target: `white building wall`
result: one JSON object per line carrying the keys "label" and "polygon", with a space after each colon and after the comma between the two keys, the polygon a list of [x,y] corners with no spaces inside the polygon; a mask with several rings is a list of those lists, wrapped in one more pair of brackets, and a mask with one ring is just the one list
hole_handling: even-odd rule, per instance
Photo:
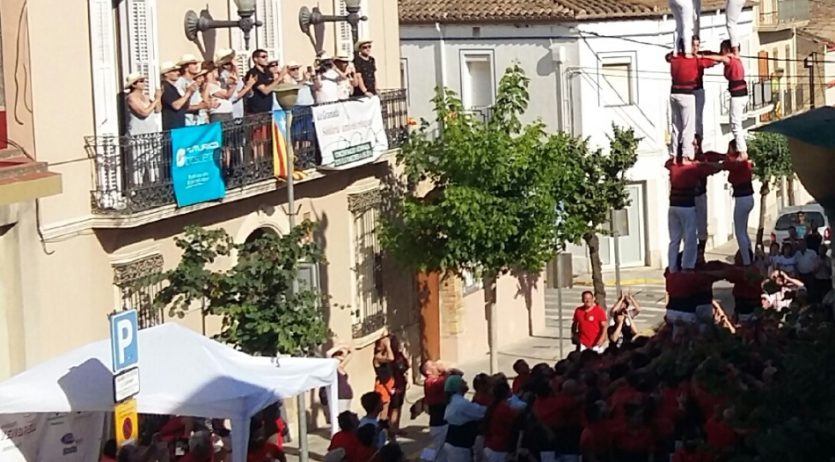
{"label": "white building wall", "polygon": [[[423,26],[401,25],[401,53],[408,65],[411,116],[431,120],[433,116],[430,100],[436,87],[444,85],[461,93],[462,56],[471,51],[491,53],[497,82],[505,69],[516,60],[531,79],[531,105],[525,120],[542,119],[550,130],[563,130],[579,136],[589,137],[593,146],[607,147],[612,124],[631,127],[644,139],[640,144],[638,164],[627,174],[632,181],[644,184],[645,221],[643,230],[644,264],[659,267],[666,266],[668,188],[668,176],[663,164],[668,155],[669,125],[669,67],[664,58],[672,39],[674,20],[668,18],[556,25],[457,25]],[[721,115],[721,96],[727,85],[720,64],[706,74],[705,149],[723,152],[730,138],[726,115]],[[732,237],[732,201],[724,174],[719,174],[709,181],[710,223],[711,245],[722,244]],[[602,101],[601,94],[606,85],[602,75],[601,63],[627,59],[631,64],[633,98],[630,104],[611,106]],[[716,50],[721,40],[727,37],[724,14],[707,14],[701,20],[703,48]],[[758,47],[756,35],[752,31],[753,14],[747,9],[740,20],[744,56]],[[573,247],[576,273],[587,268],[584,247]],[[753,213],[748,226],[756,226],[756,217]],[[745,63],[749,70],[755,70],[756,62]],[[562,57],[561,66],[554,61]],[[563,104],[558,101],[561,92]]]}

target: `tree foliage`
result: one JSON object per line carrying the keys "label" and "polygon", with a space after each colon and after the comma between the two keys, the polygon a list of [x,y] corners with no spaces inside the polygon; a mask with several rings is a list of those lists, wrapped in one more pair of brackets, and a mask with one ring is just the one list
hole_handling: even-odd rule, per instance
{"label": "tree foliage", "polygon": [[[308,239],[314,225],[310,221],[306,221],[284,236],[266,232],[256,239],[242,244],[234,244],[230,236],[222,229],[210,230],[193,226],[186,229],[184,237],[176,239],[176,245],[184,251],[177,267],[162,274],[161,279],[167,283],[156,297],[155,304],[159,309],[168,308],[172,316],[182,317],[194,305],[201,304],[206,313],[222,317],[222,329],[216,339],[236,346],[244,352],[263,355],[288,354],[307,354],[327,339],[328,330],[322,315],[323,298],[319,292],[305,287],[291,294],[291,288],[303,263],[319,263],[324,256],[316,243]],[[218,257],[236,257],[233,268],[226,270],[211,269]]]}
{"label": "tree foliage", "polygon": [[499,84],[495,104],[486,120],[467,113],[459,97],[449,89],[438,90],[433,100],[438,132],[426,121],[410,137],[397,159],[411,185],[430,185],[433,189],[425,195],[399,191],[393,199],[394,211],[383,218],[382,244],[399,261],[409,267],[425,271],[468,270],[488,276],[511,270],[539,272],[567,237],[562,231],[560,205],[573,199],[574,181],[565,167],[583,144],[563,134],[548,135],[541,120],[525,125],[521,119],[529,104],[529,79],[517,64],[507,69]]}
{"label": "tree foliage", "polygon": [[772,184],[776,180],[793,175],[791,155],[786,137],[780,134],[765,132],[757,132],[747,140],[748,157],[754,162],[754,176],[765,186]]}

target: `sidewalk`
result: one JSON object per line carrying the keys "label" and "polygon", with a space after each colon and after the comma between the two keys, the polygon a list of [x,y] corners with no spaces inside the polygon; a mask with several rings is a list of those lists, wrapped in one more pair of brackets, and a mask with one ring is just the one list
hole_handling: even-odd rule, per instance
{"label": "sidewalk", "polygon": [[[546,362],[552,365],[559,359],[559,339],[544,337],[528,337],[527,339],[500,349],[499,354],[499,370],[510,377],[514,376],[512,365],[518,358],[526,359],[531,366],[541,362]],[[428,430],[428,416],[423,414],[412,420],[409,415],[409,407],[424,395],[421,386],[412,384],[407,392],[406,401],[403,408],[404,415],[401,421],[401,428],[407,432],[407,436],[397,438],[409,461],[417,460],[422,449],[428,446],[430,441]],[[323,461],[329,444],[330,435],[328,429],[321,429],[308,435],[310,461]],[[465,372],[465,378],[470,384],[473,377],[480,372],[489,372],[489,355],[485,353],[484,357],[476,361],[455,366]],[[294,438],[293,443],[286,444],[288,461],[299,461],[298,440]],[[564,341],[563,347],[566,355],[572,348],[569,341]],[[296,436],[298,431],[294,428],[291,433]]]}

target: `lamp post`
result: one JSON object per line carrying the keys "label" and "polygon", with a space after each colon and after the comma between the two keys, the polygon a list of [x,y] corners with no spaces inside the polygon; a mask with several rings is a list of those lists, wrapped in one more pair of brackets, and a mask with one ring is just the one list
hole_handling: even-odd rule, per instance
{"label": "lamp post", "polygon": [[240,28],[243,32],[244,44],[247,49],[249,48],[250,33],[254,28],[262,26],[264,22],[255,20],[254,17],[256,10],[256,0],[235,0],[238,14],[240,20],[214,20],[207,11],[201,11],[200,15],[191,10],[186,13],[184,23],[185,33],[188,39],[192,41],[196,40],[198,32],[204,32],[211,29],[224,28]]}
{"label": "lamp post", "polygon": [[299,23],[301,31],[310,38],[316,48],[317,55],[321,54],[321,51],[316,43],[310,30],[310,26],[315,26],[323,24],[327,22],[346,22],[350,25],[352,34],[352,47],[358,40],[358,26],[361,21],[367,21],[367,16],[360,16],[360,8],[361,0],[344,0],[347,15],[323,15],[317,5],[310,9],[304,6],[299,10]]}
{"label": "lamp post", "polygon": [[[294,169],[294,156],[292,136],[292,110],[296,106],[298,93],[300,86],[293,84],[281,84],[275,90],[276,95],[279,106],[285,111],[287,132],[286,143],[287,151],[286,168],[288,219],[288,223],[291,230],[295,227],[295,216],[294,179],[293,175]],[[309,458],[308,450],[306,408],[306,397],[304,392],[297,396],[297,406],[300,462],[308,462]],[[289,291],[292,296],[298,289],[298,282],[295,276]]]}

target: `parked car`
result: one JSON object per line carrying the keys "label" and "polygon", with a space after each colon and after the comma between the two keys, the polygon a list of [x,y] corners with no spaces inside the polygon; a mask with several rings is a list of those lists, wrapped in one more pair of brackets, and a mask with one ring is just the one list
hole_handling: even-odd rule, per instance
{"label": "parked car", "polygon": [[814,201],[804,205],[784,207],[780,212],[773,231],[771,234],[771,242],[781,243],[789,238],[789,228],[798,225],[797,216],[798,212],[804,212],[805,216],[805,226],[809,229],[814,226],[823,237],[824,244],[830,245],[831,233],[830,223],[822,206]]}

